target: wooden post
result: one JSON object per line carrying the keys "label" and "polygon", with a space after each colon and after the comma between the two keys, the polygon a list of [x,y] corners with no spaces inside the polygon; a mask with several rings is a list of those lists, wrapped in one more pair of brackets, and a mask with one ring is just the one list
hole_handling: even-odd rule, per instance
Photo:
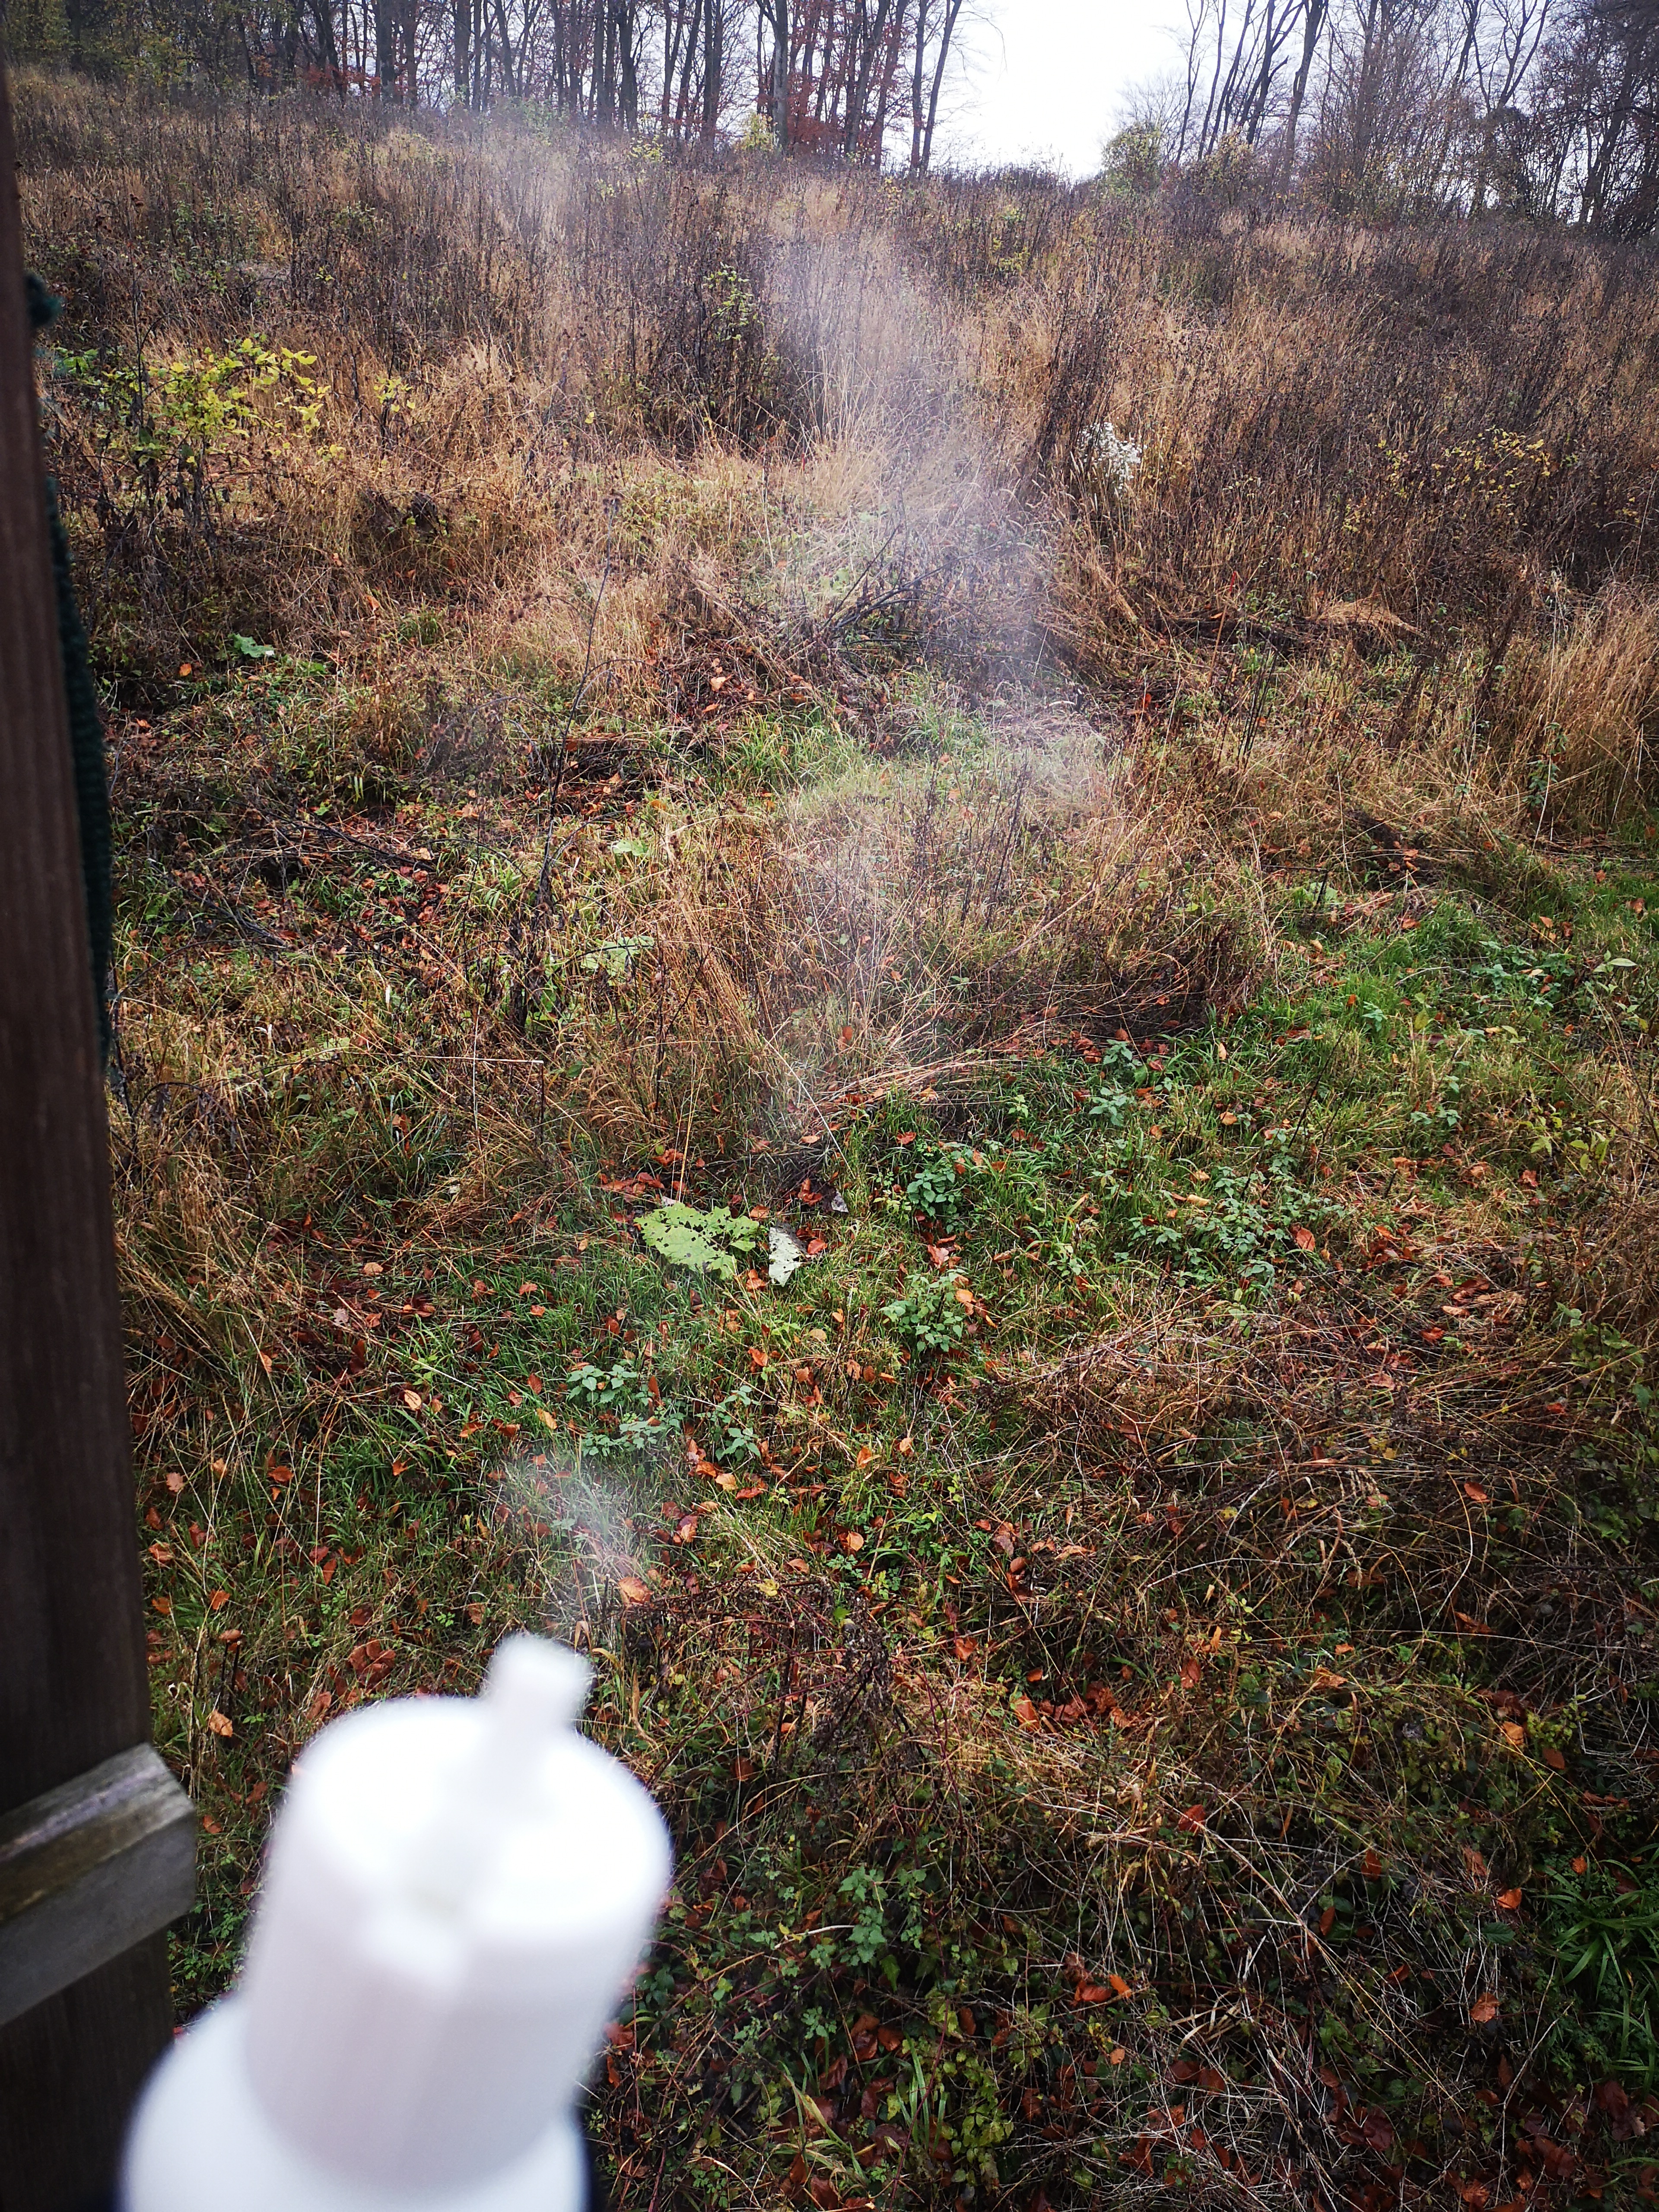
{"label": "wooden post", "polygon": [[[120,1859],[107,1824],[112,1790],[132,1824],[131,1788],[106,1765],[149,1739],[149,1697],[108,1180],[107,1146],[27,321],[9,101],[0,81],[0,1843],[9,1823],[23,1867],[63,1867],[64,1836],[79,1836],[81,1875]],[[0,2212],[77,2212],[109,2190],[132,2097],[171,2030],[161,1904],[153,1899],[134,1916],[111,1919],[93,1972],[84,1944],[50,1994],[0,2029]]]}

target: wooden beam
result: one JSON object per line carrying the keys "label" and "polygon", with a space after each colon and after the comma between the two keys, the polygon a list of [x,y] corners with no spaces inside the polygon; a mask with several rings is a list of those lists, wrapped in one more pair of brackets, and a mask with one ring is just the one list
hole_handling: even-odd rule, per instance
{"label": "wooden beam", "polygon": [[[107,1146],[53,586],[50,567],[9,102],[0,82],[0,1814],[14,1810],[149,1738],[148,1684],[108,1181]],[[112,2182],[131,2099],[171,2027],[163,1938],[150,1937],[0,2028],[0,2212],[74,2212]]]}
{"label": "wooden beam", "polygon": [[152,1746],[141,1744],[0,1818],[0,2026],[10,2021],[167,1926],[190,1907],[194,1885],[194,1813],[186,1796]]}

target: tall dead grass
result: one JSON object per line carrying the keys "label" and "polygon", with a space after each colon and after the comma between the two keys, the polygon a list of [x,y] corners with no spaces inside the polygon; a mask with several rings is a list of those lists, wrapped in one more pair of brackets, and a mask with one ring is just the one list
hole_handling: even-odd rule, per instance
{"label": "tall dead grass", "polygon": [[540,958],[575,1082],[573,1110],[611,1145],[640,1152],[669,1139],[694,1152],[736,1155],[761,1125],[817,1137],[849,1102],[892,1090],[956,1084],[994,1058],[1069,1040],[1141,1039],[1240,1005],[1265,955],[1231,864],[1218,858],[1212,897],[1195,905],[1184,884],[1192,837],[1173,805],[1149,805],[1133,762],[1103,754],[1098,736],[1078,718],[1057,713],[953,754],[826,768],[795,800],[766,815],[746,810],[665,821],[655,863],[605,887],[594,909],[592,855],[573,846]]}
{"label": "tall dead grass", "polygon": [[1507,651],[1488,739],[1495,756],[1537,802],[1539,821],[1619,821],[1652,787],[1654,744],[1659,734],[1659,604],[1620,581],[1577,606],[1552,599],[1548,631],[1517,638]]}

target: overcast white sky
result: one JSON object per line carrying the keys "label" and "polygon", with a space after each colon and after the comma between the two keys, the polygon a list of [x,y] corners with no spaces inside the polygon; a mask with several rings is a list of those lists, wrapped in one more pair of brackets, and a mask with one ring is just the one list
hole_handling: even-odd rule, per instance
{"label": "overcast white sky", "polygon": [[1044,157],[1073,175],[1093,172],[1125,88],[1172,65],[1176,50],[1164,27],[1178,11],[1178,0],[981,0],[982,23],[969,34],[967,74],[957,84],[947,151],[959,159],[999,162]]}

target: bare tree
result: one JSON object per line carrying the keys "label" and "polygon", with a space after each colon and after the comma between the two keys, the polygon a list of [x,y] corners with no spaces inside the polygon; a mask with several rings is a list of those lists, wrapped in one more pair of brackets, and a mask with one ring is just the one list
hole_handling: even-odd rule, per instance
{"label": "bare tree", "polygon": [[759,0],[759,21],[771,33],[770,53],[763,58],[757,69],[775,143],[781,150],[787,151],[790,140],[790,59],[792,39],[790,0]]}
{"label": "bare tree", "polygon": [[1310,76],[1328,18],[1329,0],[1304,0],[1301,19],[1302,41],[1299,58],[1292,78],[1282,136],[1283,141],[1279,179],[1280,189],[1288,192],[1294,178],[1298,125],[1307,92]]}
{"label": "bare tree", "polygon": [[911,76],[911,139],[909,165],[914,174],[927,174],[930,167],[942,91],[965,0],[916,0],[913,27],[914,64]]}

